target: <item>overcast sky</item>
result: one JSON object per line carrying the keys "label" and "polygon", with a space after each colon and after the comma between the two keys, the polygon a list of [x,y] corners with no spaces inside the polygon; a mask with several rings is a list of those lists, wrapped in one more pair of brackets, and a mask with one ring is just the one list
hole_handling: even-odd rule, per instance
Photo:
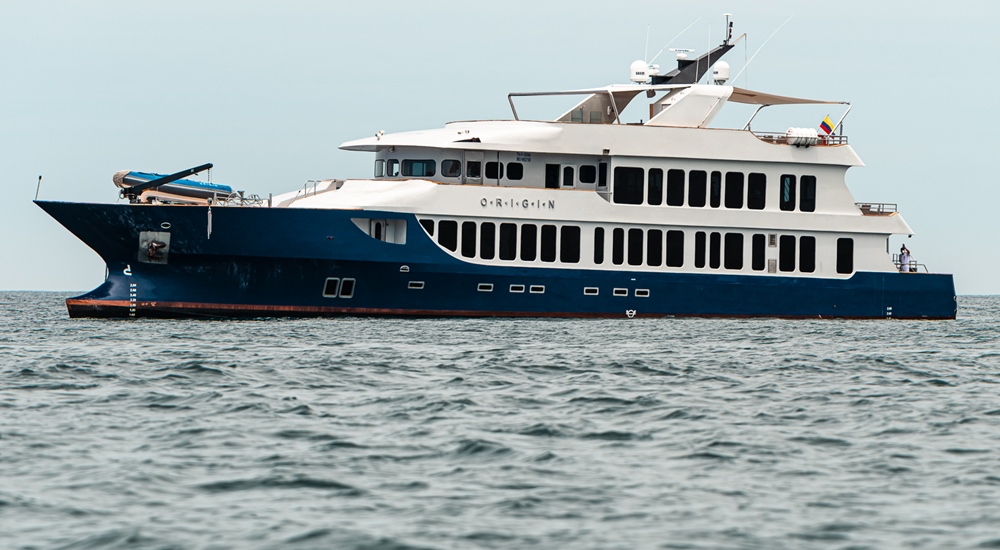
{"label": "overcast sky", "polygon": [[[672,46],[704,51],[721,40],[725,12],[733,12],[736,33],[748,32],[747,42],[726,55],[734,76],[774,30],[793,17],[762,49],[736,84],[777,94],[850,101],[854,107],[845,122],[846,135],[867,166],[848,170],[847,181],[857,201],[896,203],[916,234],[906,242],[916,258],[934,271],[954,273],[959,294],[1000,294],[1000,252],[996,251],[1000,186],[990,164],[1000,152],[1000,110],[993,102],[998,81],[994,39],[1000,16],[1000,2],[757,1],[753,2],[590,1],[416,2],[245,1],[0,1],[0,182],[6,195],[0,203],[0,289],[86,291],[102,283],[105,266],[98,256],[33,204],[38,175],[43,175],[40,199],[113,203],[118,195],[110,177],[120,169],[169,173],[207,162],[215,163],[212,180],[264,196],[295,189],[308,179],[370,176],[371,153],[339,151],[338,144],[375,133],[435,128],[451,120],[510,118],[507,92],[569,89],[627,82],[629,63],[644,56],[649,31],[649,57],[694,21],[699,21]],[[755,129],[781,131],[790,126],[816,127],[825,113],[792,113],[793,120],[755,121]],[[657,60],[667,71],[674,62],[667,52]],[[553,118],[572,105],[557,105],[549,115]]]}

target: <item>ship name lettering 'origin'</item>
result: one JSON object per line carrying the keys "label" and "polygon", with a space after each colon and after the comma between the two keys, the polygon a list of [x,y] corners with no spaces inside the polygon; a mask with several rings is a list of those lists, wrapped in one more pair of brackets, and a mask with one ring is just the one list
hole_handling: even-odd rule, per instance
{"label": "ship name lettering 'origin'", "polygon": [[555,209],[555,199],[545,200],[533,200],[525,199],[521,200],[507,199],[507,200],[499,198],[495,199],[490,199],[483,197],[480,202],[482,207],[494,206],[498,208],[543,209]]}

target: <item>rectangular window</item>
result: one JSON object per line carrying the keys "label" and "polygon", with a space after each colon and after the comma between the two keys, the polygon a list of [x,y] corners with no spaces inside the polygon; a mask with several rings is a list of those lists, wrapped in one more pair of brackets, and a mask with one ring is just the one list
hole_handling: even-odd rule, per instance
{"label": "rectangular window", "polygon": [[597,176],[597,170],[595,166],[591,165],[583,165],[579,167],[579,175],[580,183],[588,184],[592,184],[596,182]]}
{"label": "rectangular window", "polygon": [[849,274],[853,272],[853,238],[839,238],[837,242],[837,272],[843,274]]}
{"label": "rectangular window", "polygon": [[643,200],[644,172],[642,168],[624,167],[616,167],[614,171],[614,183],[613,198],[615,203],[624,204],[642,204]]}
{"label": "rectangular window", "polygon": [[466,177],[473,179],[479,179],[481,176],[481,161],[467,161],[466,166]]}
{"label": "rectangular window", "polygon": [[479,283],[477,289],[480,292],[492,292],[493,290],[494,285],[491,283]]}
{"label": "rectangular window", "polygon": [[402,175],[406,177],[431,177],[435,175],[436,171],[436,161],[427,159],[429,160],[403,160],[402,167]]}
{"label": "rectangular window", "polygon": [[457,222],[452,220],[444,220],[439,223],[438,243],[443,247],[453,252],[457,250]]}
{"label": "rectangular window", "polygon": [[704,207],[706,204],[707,182],[707,172],[699,170],[694,170],[690,172],[688,177],[689,181],[688,205],[692,207]]}
{"label": "rectangular window", "polygon": [[480,227],[480,258],[486,260],[491,260],[495,258],[496,227],[494,223],[490,222],[483,222]]}
{"label": "rectangular window", "polygon": [[516,181],[517,180],[521,180],[523,177],[523,164],[518,162],[511,162],[507,164],[507,179]]}
{"label": "rectangular window", "polygon": [[344,278],[341,282],[339,293],[339,298],[352,298],[354,293],[355,285],[355,279],[351,278]]}
{"label": "rectangular window", "polygon": [[656,229],[652,229],[648,231],[647,238],[646,263],[650,266],[662,266],[663,244],[663,234],[662,230]]}
{"label": "rectangular window", "polygon": [[667,205],[672,206],[684,206],[685,176],[684,171],[679,169],[670,169],[667,175]]}
{"label": "rectangular window", "polygon": [[502,223],[500,226],[499,253],[500,260],[516,260],[517,233],[517,225],[512,223]]}
{"label": "rectangular window", "polygon": [[545,188],[555,189],[559,188],[560,164],[545,164]]}
{"label": "rectangular window", "polygon": [[325,282],[323,292],[323,296],[329,298],[336,298],[338,295],[340,287],[340,278],[327,278]]}
{"label": "rectangular window", "polygon": [[628,264],[634,266],[641,265],[643,258],[643,230],[638,228],[632,228],[628,230]]}
{"label": "rectangular window", "polygon": [[721,264],[721,233],[717,232],[711,232],[709,240],[709,267],[713,269],[719,268]]}
{"label": "rectangular window", "polygon": [[752,269],[756,271],[763,271],[765,268],[765,255],[767,243],[766,235],[762,234],[754,234],[752,238]]}
{"label": "rectangular window", "polygon": [[386,175],[389,177],[399,177],[399,161],[395,159],[389,159],[387,162],[387,168]]}
{"label": "rectangular window", "polygon": [[531,285],[529,288],[529,293],[536,294],[541,294],[545,292],[545,286],[541,285]]}
{"label": "rectangular window", "polygon": [[743,269],[743,257],[744,235],[741,233],[725,233],[725,258],[724,265],[726,269],[739,270]]}
{"label": "rectangular window", "polygon": [[434,235],[434,230],[435,224],[434,220],[428,219],[421,219],[419,222],[420,224],[429,235],[433,237]]}
{"label": "rectangular window", "polygon": [[624,297],[628,296],[628,289],[624,288],[614,288],[613,291],[613,295],[616,296],[620,296]]}
{"label": "rectangular window", "polygon": [[726,172],[726,178],[725,201],[725,207],[733,209],[742,209],[744,202],[744,174],[741,172]]}
{"label": "rectangular window", "polygon": [[603,228],[599,227],[594,230],[594,263],[599,265],[604,263],[604,242],[605,232]]}
{"label": "rectangular window", "polygon": [[653,168],[648,171],[647,194],[646,202],[650,205],[661,205],[663,201],[663,169]]}
{"label": "rectangular window", "polygon": [[583,289],[584,295],[592,296],[595,296],[599,294],[599,288],[597,287],[586,287]]}
{"label": "rectangular window", "polygon": [[607,177],[607,173],[608,163],[599,163],[598,168],[598,188],[606,188],[608,184]]}
{"label": "rectangular window", "polygon": [[804,236],[799,238],[799,271],[806,273],[811,273],[815,271],[815,260],[816,242],[815,237],[809,236]]}
{"label": "rectangular window", "polygon": [[648,289],[635,289],[634,293],[636,297],[649,297],[650,295],[650,290]]}
{"label": "rectangular window", "polygon": [[711,173],[710,190],[710,206],[713,208],[717,208],[721,206],[722,186],[722,177],[721,172],[714,171]]}
{"label": "rectangular window", "polygon": [[409,281],[408,284],[408,289],[411,289],[420,290],[424,288],[424,281]]}
{"label": "rectangular window", "polygon": [[552,225],[543,225],[541,232],[541,248],[540,259],[544,262],[554,262],[556,259],[556,226]]}
{"label": "rectangular window", "polygon": [[613,242],[612,261],[614,265],[622,265],[624,262],[624,229],[620,228],[613,228]]}
{"label": "rectangular window", "polygon": [[816,177],[814,176],[806,175],[801,177],[800,188],[801,193],[800,202],[800,210],[804,212],[814,212],[816,207]]}
{"label": "rectangular window", "polygon": [[695,233],[695,267],[700,268],[704,268],[706,264],[706,233],[700,231]]}
{"label": "rectangular window", "polygon": [[490,162],[486,162],[485,167],[485,178],[493,180],[501,179],[503,176],[503,164],[499,162],[492,161]]}
{"label": "rectangular window", "polygon": [[764,210],[766,201],[766,176],[762,173],[750,173],[748,176],[748,188],[747,205],[749,209]]}
{"label": "rectangular window", "polygon": [[509,287],[509,292],[514,293],[523,293],[525,290],[525,285],[521,284],[511,284]]}
{"label": "rectangular window", "polygon": [[563,167],[563,179],[562,183],[563,187],[573,187],[575,182],[574,175],[574,167],[570,166]]}
{"label": "rectangular window", "polygon": [[783,272],[791,272],[795,270],[795,253],[796,255],[795,245],[796,237],[782,234],[779,238],[779,270]]}
{"label": "rectangular window", "polygon": [[384,176],[385,172],[385,160],[380,159],[375,161],[374,177],[379,178]]}
{"label": "rectangular window", "polygon": [[462,255],[469,258],[474,258],[476,255],[476,222],[467,221],[462,223],[461,248]]}
{"label": "rectangular window", "polygon": [[779,198],[779,208],[783,211],[794,211],[796,202],[796,175],[783,174],[780,179]]}
{"label": "rectangular window", "polygon": [[537,242],[537,226],[533,224],[525,224],[521,226],[520,257],[521,261],[534,261],[536,258]]}
{"label": "rectangular window", "polygon": [[672,230],[667,232],[667,247],[666,264],[670,267],[682,267],[684,256],[684,235],[683,231],[677,230]]}
{"label": "rectangular window", "polygon": [[461,161],[452,159],[442,161],[442,177],[459,178],[461,175]]}
{"label": "rectangular window", "polygon": [[580,259],[580,235],[581,237],[580,227],[576,226],[562,226],[560,232],[560,244],[559,257],[561,262],[568,263],[578,263]]}

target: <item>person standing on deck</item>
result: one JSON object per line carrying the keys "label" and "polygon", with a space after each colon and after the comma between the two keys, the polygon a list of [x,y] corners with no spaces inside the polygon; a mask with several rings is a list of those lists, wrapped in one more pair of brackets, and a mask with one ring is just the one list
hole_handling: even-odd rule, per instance
{"label": "person standing on deck", "polygon": [[911,259],[910,252],[904,244],[901,248],[899,258],[899,271],[905,273],[910,272],[910,263]]}

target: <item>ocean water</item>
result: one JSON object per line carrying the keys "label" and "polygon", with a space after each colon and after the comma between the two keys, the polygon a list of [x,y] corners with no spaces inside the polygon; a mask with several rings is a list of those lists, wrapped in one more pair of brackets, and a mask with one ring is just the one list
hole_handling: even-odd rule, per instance
{"label": "ocean water", "polygon": [[959,319],[953,322],[726,319],[541,320],[521,319],[326,319],[233,321],[69,320],[59,293],[0,292],[0,548],[243,548],[450,549],[593,548],[605,549],[1000,548],[1000,297],[960,297]]}

